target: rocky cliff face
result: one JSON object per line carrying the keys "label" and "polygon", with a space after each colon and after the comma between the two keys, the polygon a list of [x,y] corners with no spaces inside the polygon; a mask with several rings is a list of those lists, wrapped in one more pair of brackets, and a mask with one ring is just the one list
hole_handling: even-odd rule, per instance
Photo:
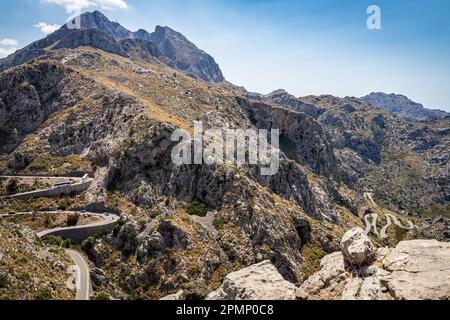
{"label": "rocky cliff face", "polygon": [[282,90],[277,90],[267,95],[259,98],[271,104],[276,104],[278,105],[292,108],[297,111],[311,116],[317,118],[323,110],[320,109],[311,104],[305,103],[299,99],[285,91],[281,89]]}
{"label": "rocky cliff face", "polygon": [[180,33],[173,30],[168,27],[157,26],[154,33],[151,34],[149,38],[156,44],[163,55],[169,59],[169,65],[174,68],[179,70],[190,76],[211,82],[221,83],[225,80],[219,67],[214,58],[199,49],[185,37]]}
{"label": "rocky cliff face", "polygon": [[[320,263],[320,271],[313,275],[297,288],[291,283],[284,280],[268,260],[227,275],[221,287],[216,291],[210,293],[206,299],[213,300],[252,300],[256,299],[277,300],[435,300],[448,300],[450,296],[449,275],[450,260],[448,243],[444,243],[433,240],[425,240],[405,241],[398,244],[395,249],[387,248],[376,249],[362,229],[355,228],[344,234],[341,244],[341,251],[325,256]],[[178,294],[183,296],[183,291]]]}
{"label": "rocky cliff face", "polygon": [[393,114],[404,117],[414,120],[427,120],[439,118],[449,117],[450,114],[440,110],[433,110],[424,108],[424,106],[409,99],[406,96],[394,94],[388,94],[377,92],[379,93],[372,93],[366,96],[361,98],[361,100],[369,103],[377,107],[387,111]]}
{"label": "rocky cliff face", "polygon": [[115,39],[125,39],[134,38],[133,33],[122,26],[119,23],[110,21],[105,15],[98,11],[88,12],[84,13],[79,17],[81,24],[81,29],[97,29],[102,31]]}
{"label": "rocky cliff face", "polygon": [[77,90],[88,91],[81,88],[74,89],[81,82],[77,82],[76,75],[72,76],[73,72],[63,68],[59,65],[50,63],[38,63],[31,66],[21,66],[3,73],[0,76],[1,81],[0,88],[0,120],[1,128],[0,149],[1,153],[13,151],[22,141],[25,136],[32,133],[53,113],[63,108],[68,108],[79,100],[79,91],[75,94]]}
{"label": "rocky cliff face", "polygon": [[111,37],[107,34],[103,32],[98,29],[87,29],[83,30],[75,30],[71,32],[66,36],[60,40],[58,42],[53,48],[55,50],[64,48],[73,49],[82,46],[88,46],[106,51],[111,53],[120,55],[128,57],[126,52],[115,39]]}
{"label": "rocky cliff face", "polygon": [[281,276],[273,265],[268,260],[228,275],[225,279],[222,287],[218,290],[209,294],[206,299],[209,300],[295,300],[295,286],[287,281]]}
{"label": "rocky cliff face", "polygon": [[[449,193],[447,175],[449,163],[444,158],[448,155],[449,145],[447,132],[449,123],[447,118],[417,121],[395,116],[358,99],[349,97],[341,98],[330,96],[311,96],[300,98],[293,98],[284,100],[286,107],[296,110],[299,103],[314,106],[315,110],[320,110],[319,115],[315,117],[324,132],[330,136],[335,156],[338,160],[344,180],[351,185],[355,184],[364,189],[376,191],[377,200],[397,211],[405,211],[411,214],[423,214],[434,206],[445,209]],[[425,167],[434,168],[429,170]]]}

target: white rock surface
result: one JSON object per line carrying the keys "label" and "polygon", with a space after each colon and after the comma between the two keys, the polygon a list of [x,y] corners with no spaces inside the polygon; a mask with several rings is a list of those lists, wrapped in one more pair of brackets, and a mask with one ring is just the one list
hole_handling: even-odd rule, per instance
{"label": "white rock surface", "polygon": [[169,295],[160,299],[162,301],[179,301],[184,299],[184,292],[185,291],[181,290],[177,292],[177,293]]}
{"label": "white rock surface", "polygon": [[285,280],[270,261],[264,261],[260,263],[230,274],[225,279],[222,286],[219,290],[211,293],[207,296],[206,300],[295,300],[296,287],[291,283]]}
{"label": "white rock surface", "polygon": [[365,234],[364,230],[360,228],[354,228],[346,233],[343,237],[341,243],[341,250],[343,254],[346,261],[350,264],[358,267],[371,264],[371,263],[376,255],[376,249],[373,244],[369,237]]}
{"label": "white rock surface", "polygon": [[312,299],[314,295],[321,293],[322,290],[328,291],[331,296],[333,292],[342,291],[342,288],[345,283],[347,276],[344,265],[344,260],[343,256],[341,252],[337,252],[332,254],[331,254],[324,257],[321,262],[321,270],[317,273],[313,275],[308,279],[305,282],[301,287],[301,291],[306,292]]}
{"label": "white rock surface", "polygon": [[446,300],[450,298],[450,243],[444,243],[433,240],[402,241],[391,253],[387,255],[383,261],[384,268],[392,274],[385,276],[386,285],[391,293],[396,299],[405,300],[424,300]]}
{"label": "white rock surface", "polygon": [[[435,240],[418,240],[401,242],[395,249],[382,248],[376,252],[364,237],[360,234],[360,230],[353,229],[346,234],[342,242],[342,250],[347,252],[346,256],[339,252],[326,256],[321,262],[321,270],[309,278],[301,287],[297,296],[302,299],[363,300],[450,300],[450,244],[439,242]],[[356,261],[360,266],[355,265]],[[373,264],[369,265],[370,260]]]}

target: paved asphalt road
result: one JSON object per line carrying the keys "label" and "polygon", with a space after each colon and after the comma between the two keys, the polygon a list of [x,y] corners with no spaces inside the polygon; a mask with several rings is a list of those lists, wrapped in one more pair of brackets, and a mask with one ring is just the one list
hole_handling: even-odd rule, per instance
{"label": "paved asphalt road", "polygon": [[75,263],[78,267],[79,271],[77,282],[77,291],[76,300],[89,300],[90,298],[91,286],[89,270],[88,266],[84,259],[78,252],[71,250],[66,250],[67,253]]}
{"label": "paved asphalt road", "polygon": [[[388,238],[387,231],[392,225],[393,223],[402,229],[411,230],[415,228],[413,222],[407,220],[408,227],[404,226],[397,217],[391,214],[385,214],[387,222],[385,226],[381,229],[380,234],[381,238],[385,239]],[[377,219],[379,219],[378,214],[374,213],[364,217],[364,221],[366,225],[366,234],[369,234],[373,228],[376,234],[378,234],[377,229]],[[373,198],[372,193],[365,193],[364,196],[373,206],[378,207]],[[372,223],[369,222],[369,217],[372,217]]]}
{"label": "paved asphalt road", "polygon": [[[76,300],[89,300],[90,296],[91,286],[89,268],[87,264],[82,255],[77,252],[73,250],[66,250],[66,252],[71,258],[74,262],[78,268],[79,272],[77,275],[77,291]],[[102,215],[103,219],[102,221],[93,223],[88,225],[71,227],[65,228],[59,228],[48,230],[41,232],[36,235],[41,238],[48,234],[59,230],[70,229],[77,229],[81,230],[87,228],[107,224],[118,221],[119,217],[111,214],[110,216]],[[0,218],[12,217],[16,216],[25,215],[29,215],[34,214],[31,212],[23,212],[19,213],[16,213],[13,215],[6,214],[0,215]],[[48,213],[55,214],[76,213],[72,211],[68,212],[60,211],[54,211],[50,212],[45,212]],[[80,212],[76,212],[82,215],[93,215],[96,213]]]}
{"label": "paved asphalt road", "polygon": [[[101,216],[104,218],[100,221],[89,224],[71,227],[63,227],[46,230],[41,232],[37,233],[38,238],[43,238],[56,232],[66,230],[83,230],[91,228],[96,227],[113,224],[114,223],[118,222],[120,218],[115,215],[111,215],[107,217],[105,216]],[[92,213],[79,213],[82,215],[92,215]]]}

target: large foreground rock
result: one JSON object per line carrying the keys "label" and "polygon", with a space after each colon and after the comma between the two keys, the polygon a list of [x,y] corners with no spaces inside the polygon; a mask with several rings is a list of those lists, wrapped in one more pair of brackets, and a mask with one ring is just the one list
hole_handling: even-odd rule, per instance
{"label": "large foreground rock", "polygon": [[297,291],[302,293],[301,296],[307,296],[304,298],[309,298],[320,295],[323,299],[332,298],[342,293],[343,288],[342,283],[345,283],[347,276],[345,269],[343,256],[341,252],[337,252],[326,256],[322,260],[320,266],[321,270],[306,280],[302,287]]}
{"label": "large foreground rock", "polygon": [[221,288],[217,291],[210,293],[205,300],[295,300],[295,293],[296,289],[294,285],[284,279],[270,261],[265,261],[260,263],[230,274],[225,279]]}
{"label": "large foreground rock", "polygon": [[376,251],[371,242],[361,235],[360,229],[352,229],[344,237],[342,243],[342,252],[334,253],[323,258],[320,271],[309,278],[297,291],[297,298],[302,299],[357,300],[448,300],[450,296],[450,244],[439,242],[435,240],[420,240],[400,242],[395,249],[382,248]]}
{"label": "large foreground rock", "polygon": [[390,292],[396,299],[415,300],[419,299],[447,300],[450,296],[450,243],[444,243],[433,240],[402,241],[383,261],[383,267],[391,273],[385,277],[386,285]]}
{"label": "large foreground rock", "polygon": [[376,250],[371,240],[370,239],[361,228],[355,228],[346,233],[342,239],[341,244],[341,250],[344,256],[346,261],[350,264],[356,266],[361,266],[370,264],[374,260]]}

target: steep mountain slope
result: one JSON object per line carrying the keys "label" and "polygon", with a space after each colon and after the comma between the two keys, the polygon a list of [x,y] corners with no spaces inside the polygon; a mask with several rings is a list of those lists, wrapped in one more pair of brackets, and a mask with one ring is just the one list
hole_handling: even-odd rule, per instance
{"label": "steep mountain slope", "polygon": [[[86,29],[64,33],[64,28],[5,60],[18,62],[30,53],[34,58],[0,73],[0,175],[71,175],[89,173],[95,180],[84,194],[54,199],[21,200],[1,198],[0,212],[31,210],[89,208],[121,214],[121,219],[114,232],[89,239],[82,244],[82,248],[97,268],[101,268],[106,277],[95,289],[116,298],[159,298],[183,289],[189,297],[202,298],[219,287],[225,274],[268,259],[286,280],[298,284],[318,269],[320,258],[339,249],[339,240],[347,230],[356,226],[363,227],[363,215],[370,204],[364,194],[373,192],[378,203],[397,211],[420,214],[436,205],[447,205],[449,200],[449,120],[445,119],[418,122],[394,116],[358,99],[327,96],[296,98],[283,91],[277,91],[267,96],[248,94],[242,89],[229,84],[215,83],[221,69],[196,69],[197,77],[190,74],[197,62],[205,58],[195,47],[187,47],[190,64],[181,75],[175,68],[188,40],[168,28],[159,28],[154,35],[143,30],[130,34],[118,25],[95,13],[84,15]],[[205,129],[280,129],[280,170],[275,176],[261,176],[261,164],[239,166],[231,163],[175,166],[171,158],[175,143],[170,137],[178,127],[193,133],[193,121],[202,121]],[[198,75],[212,76],[210,83]],[[377,237],[378,244],[387,244]]]}
{"label": "steep mountain slope", "polygon": [[321,110],[311,104],[307,104],[282,89],[273,92],[265,96],[261,96],[258,100],[264,101],[270,104],[275,104],[292,108],[297,111],[307,114],[313,117],[318,117],[323,110]]}
{"label": "steep mountain slope", "polygon": [[11,223],[0,221],[0,300],[66,300],[74,298],[74,292],[68,289],[66,284],[68,277],[68,268],[72,263],[70,259],[65,255],[64,250],[53,248],[49,250],[37,238],[30,228]]}
{"label": "steep mountain slope", "polygon": [[361,98],[361,100],[369,103],[377,107],[390,112],[396,115],[402,116],[414,120],[426,120],[436,118],[450,117],[450,114],[440,110],[435,110],[427,109],[421,104],[415,102],[402,95],[379,93],[372,93],[366,96]]}
{"label": "steep mountain slope", "polygon": [[165,58],[161,62],[166,62],[172,67],[192,77],[211,82],[219,83],[225,80],[219,67],[212,57],[199,49],[181,34],[169,28],[157,26],[153,34],[141,29],[136,32],[129,31],[116,22],[112,22],[99,11],[82,13],[79,18],[81,29],[75,29],[67,24],[45,38],[35,42],[0,61],[0,70],[4,70],[24,63],[43,55],[50,50],[65,48],[74,48],[85,45],[101,49],[105,51],[128,57],[137,57],[133,54],[137,50],[130,50],[130,45],[139,46],[139,52],[143,52],[147,55],[158,57],[162,54]]}
{"label": "steep mountain slope", "polygon": [[[432,118],[426,121],[417,121],[403,117],[397,117],[387,110],[382,110],[356,98],[341,98],[330,96],[312,96],[297,98],[282,90],[278,90],[268,95],[255,98],[268,103],[288,107],[314,117],[321,125],[324,131],[330,135],[336,157],[339,161],[344,180],[351,185],[367,190],[375,191],[375,196],[380,203],[395,210],[420,215],[434,209],[446,212],[450,194],[449,185],[449,151],[450,145],[449,138],[450,122],[448,117]],[[420,105],[420,110],[427,111]],[[443,112],[437,112],[436,114],[446,114]]]}
{"label": "steep mountain slope", "polygon": [[154,33],[150,34],[150,40],[156,44],[163,55],[169,59],[169,65],[174,68],[182,71],[189,76],[211,82],[219,83],[225,80],[219,67],[212,57],[199,49],[185,37],[180,33],[173,30],[168,27],[157,26]]}
{"label": "steep mountain slope", "polygon": [[450,196],[448,173],[450,169],[449,158],[450,143],[449,136],[450,121],[446,118],[424,122],[409,120],[405,118],[394,116],[359,100],[354,98],[338,98],[330,96],[300,98],[304,103],[308,103],[325,110],[317,119],[332,138],[335,153],[351,178],[367,190],[374,190],[376,198],[392,209],[399,211],[404,211],[410,214],[423,214],[434,206],[441,206],[447,204]]}
{"label": "steep mountain slope", "polygon": [[[219,284],[221,275],[264,259],[271,260],[283,276],[293,282],[299,282],[304,276],[303,261],[309,261],[309,256],[302,257],[302,248],[313,241],[315,246],[331,250],[337,246],[335,240],[349,227],[361,223],[347,208],[356,208],[351,192],[340,186],[340,177],[329,138],[314,119],[301,113],[250,101],[230,89],[180,75],[174,76],[174,70],[159,63],[136,60],[88,47],[73,49],[58,49],[50,51],[37,60],[8,70],[1,74],[1,111],[5,116],[4,139],[0,159],[0,173],[5,174],[56,174],[69,175],[75,172],[90,172],[95,178],[91,188],[82,196],[65,199],[66,208],[94,206],[124,213],[122,225],[115,234],[96,240],[86,251],[97,266],[104,269],[110,280],[103,288],[115,296],[124,294],[133,297],[159,297],[194,281],[202,281],[212,290]],[[203,121],[205,128],[280,128],[289,142],[286,146],[297,145],[294,150],[286,148],[289,158],[282,153],[279,174],[272,177],[260,176],[260,166],[208,165],[175,166],[171,160],[172,147],[171,134],[177,128],[192,129],[194,119]],[[3,205],[2,212],[32,207],[36,211],[59,203],[46,201],[27,202],[8,200]],[[194,199],[205,205],[211,220],[190,216],[188,208],[195,204]],[[313,222],[321,225],[321,232],[311,231]],[[126,257],[117,265],[117,258],[121,256]]]}

